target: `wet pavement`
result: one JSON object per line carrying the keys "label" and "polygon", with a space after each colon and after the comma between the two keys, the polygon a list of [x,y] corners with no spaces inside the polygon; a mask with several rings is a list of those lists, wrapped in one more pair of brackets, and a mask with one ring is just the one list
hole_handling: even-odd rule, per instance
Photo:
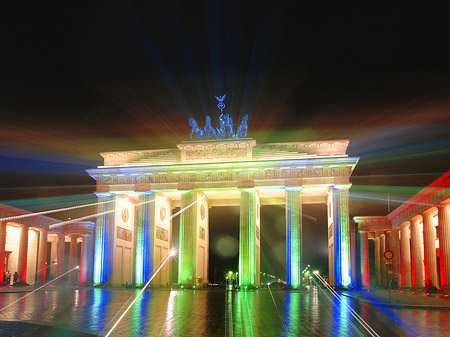
{"label": "wet pavement", "polygon": [[[326,290],[318,287],[312,287],[308,290],[287,292],[282,290],[270,292],[266,289],[247,292],[226,291],[222,289],[172,291],[165,289],[146,290],[115,329],[113,335],[118,336],[341,336],[450,336],[450,310],[386,307],[381,301],[387,292],[348,292],[336,298]],[[103,289],[99,288],[73,289],[54,288],[50,290],[31,293],[19,292],[0,292],[0,335],[5,335],[26,336],[40,335],[71,336],[76,332],[104,336],[139,292],[139,289]],[[432,301],[441,301],[447,305],[450,301],[436,296]],[[22,327],[17,322],[26,323]],[[39,330],[42,325],[46,331]],[[405,296],[403,302],[410,299]]]}

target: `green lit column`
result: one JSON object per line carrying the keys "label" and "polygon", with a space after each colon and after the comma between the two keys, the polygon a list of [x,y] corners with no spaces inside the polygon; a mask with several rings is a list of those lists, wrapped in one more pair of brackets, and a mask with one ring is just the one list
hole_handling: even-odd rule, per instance
{"label": "green lit column", "polygon": [[178,283],[184,286],[190,287],[195,285],[196,256],[197,238],[197,215],[198,217],[197,207],[187,207],[198,200],[199,196],[198,192],[194,191],[186,191],[181,193],[181,204],[180,206],[181,210],[186,209],[180,213],[180,219],[179,248],[179,262]]}
{"label": "green lit column", "polygon": [[153,272],[153,266],[151,253],[153,250],[154,227],[155,211],[155,194],[149,193],[140,193],[137,208],[136,240],[135,277],[135,282],[137,286],[141,286],[147,283]]}
{"label": "green lit column", "polygon": [[334,217],[334,250],[335,267],[334,271],[335,273],[335,282],[337,287],[352,287],[351,276],[351,265],[350,242],[349,204],[349,191],[350,185],[336,185],[333,187]]}
{"label": "green lit column", "polygon": [[294,289],[298,289],[301,285],[302,277],[302,217],[301,194],[301,187],[286,187],[286,218],[287,262],[287,286]]}
{"label": "green lit column", "polygon": [[240,226],[239,249],[239,286],[244,288],[249,287],[253,287],[257,285],[257,279],[256,275],[257,271],[257,249],[256,245],[257,225],[257,193],[254,188],[246,188],[244,189],[240,189],[241,198],[240,207]]}

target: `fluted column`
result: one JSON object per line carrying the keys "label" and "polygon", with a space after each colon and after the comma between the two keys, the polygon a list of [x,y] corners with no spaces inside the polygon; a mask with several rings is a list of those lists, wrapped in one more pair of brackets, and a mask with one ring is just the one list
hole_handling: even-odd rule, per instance
{"label": "fluted column", "polygon": [[240,190],[241,197],[240,210],[240,225],[239,248],[239,286],[244,287],[252,287],[256,285],[257,259],[256,235],[257,225],[257,191],[253,188],[244,188]]}
{"label": "fluted column", "polygon": [[80,258],[80,279],[79,281],[81,286],[85,286],[89,284],[91,281],[89,278],[90,260],[90,256],[91,244],[90,235],[83,234],[82,237],[81,260]]}
{"label": "fluted column", "polygon": [[381,285],[383,288],[386,287],[387,283],[386,272],[386,258],[385,260],[384,254],[386,250],[385,243],[386,241],[385,234],[381,234],[383,235],[380,235],[380,275]]}
{"label": "fluted column", "polygon": [[409,229],[409,222],[406,222],[401,225],[401,267],[402,283],[401,281],[402,288],[411,288],[411,256],[410,252]]}
{"label": "fluted column", "polygon": [[301,287],[302,275],[302,217],[301,194],[301,187],[290,187],[286,189],[286,220],[287,260],[287,286],[295,289]]}
{"label": "fluted column", "polygon": [[[57,277],[61,276],[64,272],[65,256],[65,237],[64,233],[58,233],[57,236],[58,236],[57,249],[57,273],[56,277]],[[60,278],[58,283],[63,285],[64,278]]]}
{"label": "fluted column", "polygon": [[178,283],[187,286],[192,286],[196,284],[196,277],[195,273],[196,267],[196,262],[197,254],[196,256],[197,238],[196,232],[197,224],[197,216],[196,207],[185,208],[198,200],[198,193],[195,191],[187,191],[181,193],[181,203],[180,208],[182,209],[186,208],[180,215],[179,253],[179,264]]}
{"label": "fluted column", "polygon": [[334,270],[335,274],[335,282],[337,287],[352,287],[351,266],[350,239],[349,208],[348,195],[350,186],[346,185],[335,185],[333,188],[333,205],[334,227],[334,246],[335,250],[334,252],[335,266]]}
{"label": "fluted column", "polygon": [[[74,236],[70,236],[71,241],[70,242],[70,246],[69,265],[69,270],[71,270],[77,266],[77,243],[78,235],[72,235]],[[69,283],[71,284],[75,284],[77,280],[77,271],[73,271],[69,273]]]}
{"label": "fluted column", "polygon": [[423,214],[423,225],[424,247],[424,254],[425,286],[430,285],[439,288],[438,276],[437,272],[436,251],[436,230],[433,221],[433,212]]}
{"label": "fluted column", "polygon": [[153,241],[154,237],[155,217],[155,195],[151,193],[140,193],[137,209],[136,241],[135,282],[137,286],[141,286],[147,283],[153,273],[153,262],[151,254],[153,250],[154,245]]}
{"label": "fluted column", "polygon": [[20,232],[18,260],[18,283],[21,284],[26,284],[27,261],[28,249],[28,226],[22,225],[20,227]]}
{"label": "fluted column", "polygon": [[42,284],[46,283],[47,267],[48,267],[46,263],[47,257],[47,230],[43,229],[40,229],[39,232],[38,256],[37,271],[37,283]]}
{"label": "fluted column", "polygon": [[441,287],[446,290],[450,290],[450,204],[443,204],[439,206],[438,210],[439,232],[439,239],[440,261],[440,265]]}
{"label": "fluted column", "polygon": [[416,217],[411,220],[411,258],[412,280],[412,287],[418,289],[422,289],[424,286],[423,260],[422,241],[420,226],[420,217]]}
{"label": "fluted column", "polygon": [[390,249],[393,253],[392,264],[392,269],[393,275],[392,273],[393,278],[397,278],[398,282],[398,284],[400,284],[401,278],[401,274],[400,253],[400,247],[399,230],[397,229],[393,229],[391,230],[390,239]]}
{"label": "fluted column", "polygon": [[106,284],[112,281],[113,270],[114,232],[115,227],[114,223],[115,195],[108,193],[97,194],[98,199],[97,214],[97,219],[95,235],[94,267],[93,278],[94,285]]}
{"label": "fluted column", "polygon": [[377,287],[381,286],[381,279],[380,252],[380,237],[378,236],[376,236],[374,242],[375,240],[375,253],[374,251],[375,257],[375,267],[376,285]]}
{"label": "fluted column", "polygon": [[370,287],[370,274],[369,255],[369,251],[368,232],[366,231],[359,231],[360,241],[359,249],[360,257],[360,266],[361,280],[361,284],[362,288],[366,289]]}
{"label": "fluted column", "polygon": [[4,278],[5,266],[5,256],[6,236],[6,222],[0,222],[0,285],[4,283],[5,282]]}

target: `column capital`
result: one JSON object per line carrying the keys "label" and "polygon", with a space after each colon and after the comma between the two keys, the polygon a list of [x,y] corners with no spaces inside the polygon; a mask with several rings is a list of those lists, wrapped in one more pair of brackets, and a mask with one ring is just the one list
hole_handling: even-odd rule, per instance
{"label": "column capital", "polygon": [[437,207],[432,207],[428,209],[424,211],[423,210],[422,217],[424,217],[426,215],[437,213],[438,209]]}
{"label": "column capital", "polygon": [[399,226],[402,228],[411,226],[410,225],[410,221],[406,221],[404,222]]}
{"label": "column capital", "polygon": [[94,192],[94,194],[98,197],[109,197],[114,196],[114,194],[109,192]]}
{"label": "column capital", "polygon": [[353,185],[351,184],[340,184],[336,185],[333,185],[333,188],[336,189],[351,189],[349,188]]}
{"label": "column capital", "polygon": [[412,217],[409,222],[411,223],[413,222],[417,222],[421,220],[422,220],[422,215],[417,215],[413,217]]}
{"label": "column capital", "polygon": [[301,191],[303,188],[303,186],[285,186],[285,190],[288,191],[298,191],[296,190]]}

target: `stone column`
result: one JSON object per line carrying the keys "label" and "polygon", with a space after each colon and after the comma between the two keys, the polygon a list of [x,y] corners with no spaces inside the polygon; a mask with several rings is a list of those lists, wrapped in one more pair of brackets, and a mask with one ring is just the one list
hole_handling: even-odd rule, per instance
{"label": "stone column", "polygon": [[381,286],[381,267],[380,262],[381,264],[380,257],[380,250],[381,252],[380,243],[380,237],[378,236],[376,236],[374,242],[375,240],[375,253],[374,251],[375,257],[375,267],[376,285],[377,287]]}
{"label": "stone column", "polygon": [[[65,256],[65,237],[64,233],[58,233],[57,236],[58,236],[57,249],[57,273],[56,277],[60,277],[64,272]],[[58,284],[60,284],[60,285],[64,283],[64,279],[63,277],[58,280]]]}
{"label": "stone column", "polygon": [[349,210],[348,193],[349,195],[349,185],[344,185],[340,186],[336,185],[333,188],[333,196],[334,236],[335,260],[335,282],[337,287],[352,287],[351,268],[350,239]]}
{"label": "stone column", "polygon": [[99,203],[97,207],[97,216],[95,240],[94,265],[93,279],[94,285],[99,285],[101,284],[106,285],[108,282],[112,282],[113,268],[114,236],[114,232],[115,226],[114,221],[115,199],[115,195],[108,193],[99,193],[97,195]]}
{"label": "stone column", "polygon": [[90,267],[89,259],[91,247],[90,242],[91,242],[90,237],[91,236],[87,234],[83,234],[82,237],[81,259],[80,262],[80,279],[79,281],[81,286],[86,286],[92,281],[90,280],[89,279],[89,270],[91,266]]}
{"label": "stone column", "polygon": [[357,258],[358,252],[356,251],[357,247],[357,239],[356,226],[357,226],[353,220],[351,220],[350,223],[350,241],[351,263],[351,283],[355,288],[358,284],[358,279]]}
{"label": "stone column", "polygon": [[399,230],[397,229],[393,229],[391,230],[390,241],[390,249],[393,253],[392,264],[392,269],[393,275],[392,273],[393,278],[397,278],[398,284],[400,285],[401,278],[400,257],[400,251]]}
{"label": "stone column", "polygon": [[0,222],[0,285],[5,283],[5,279],[4,281],[5,263],[5,256],[6,236],[6,222]]}
{"label": "stone column", "polygon": [[26,284],[27,261],[28,249],[28,226],[24,225],[20,225],[20,233],[18,259],[18,284]]}
{"label": "stone column", "polygon": [[359,251],[360,255],[360,261],[361,285],[364,290],[370,288],[370,273],[369,256],[369,252],[368,231],[359,231],[360,241]]}
{"label": "stone column", "polygon": [[185,208],[198,200],[198,193],[195,191],[187,191],[181,193],[181,203],[180,208],[182,209],[186,208],[180,215],[179,253],[179,264],[178,283],[185,286],[190,287],[196,284],[196,277],[195,273],[196,267],[197,230],[197,216],[196,207]]}
{"label": "stone column", "polygon": [[43,229],[40,229],[39,232],[38,256],[37,271],[37,283],[40,284],[45,284],[46,282],[47,269],[48,267],[46,262],[47,258],[47,230]]}
{"label": "stone column", "polygon": [[[78,235],[73,235],[69,237],[71,238],[70,245],[69,266],[69,270],[71,270],[77,266],[77,243]],[[69,273],[69,283],[72,284],[76,284],[78,271],[74,270]]]}
{"label": "stone column", "polygon": [[439,239],[440,261],[441,288],[447,291],[450,290],[450,204],[443,204],[438,206],[438,219],[439,223],[438,227],[439,231]]}
{"label": "stone column", "polygon": [[257,270],[257,249],[256,245],[257,213],[257,193],[254,188],[244,188],[240,190],[241,197],[240,212],[240,223],[239,252],[239,286],[244,287],[254,287],[257,282],[257,278],[256,274]]}
{"label": "stone column", "polygon": [[135,277],[135,282],[137,286],[141,286],[147,283],[153,273],[153,261],[151,252],[153,251],[154,243],[153,244],[155,221],[155,196],[151,193],[140,193],[137,208],[136,240]]}
{"label": "stone column", "polygon": [[286,187],[286,248],[287,258],[286,262],[287,276],[287,286],[293,289],[297,289],[301,286],[302,278],[302,216],[301,193],[301,187]]}
{"label": "stone column", "polygon": [[412,288],[417,289],[422,289],[424,286],[423,260],[422,244],[422,240],[420,226],[420,217],[416,217],[410,220],[411,226],[411,258],[412,280]]}
{"label": "stone column", "polygon": [[437,272],[436,251],[436,230],[433,221],[433,213],[429,212],[422,215],[423,219],[423,225],[424,247],[424,258],[425,280],[425,286],[430,285],[439,288],[438,276]]}
{"label": "stone column", "polygon": [[381,234],[380,237],[380,275],[381,285],[383,288],[386,287],[387,284],[386,279],[386,260],[384,256],[384,252],[386,251],[385,243],[386,239],[385,238],[385,234]]}
{"label": "stone column", "polygon": [[410,288],[412,284],[411,283],[411,256],[410,251],[409,228],[409,222],[406,222],[401,225],[401,274],[402,278],[401,287],[404,288]]}

